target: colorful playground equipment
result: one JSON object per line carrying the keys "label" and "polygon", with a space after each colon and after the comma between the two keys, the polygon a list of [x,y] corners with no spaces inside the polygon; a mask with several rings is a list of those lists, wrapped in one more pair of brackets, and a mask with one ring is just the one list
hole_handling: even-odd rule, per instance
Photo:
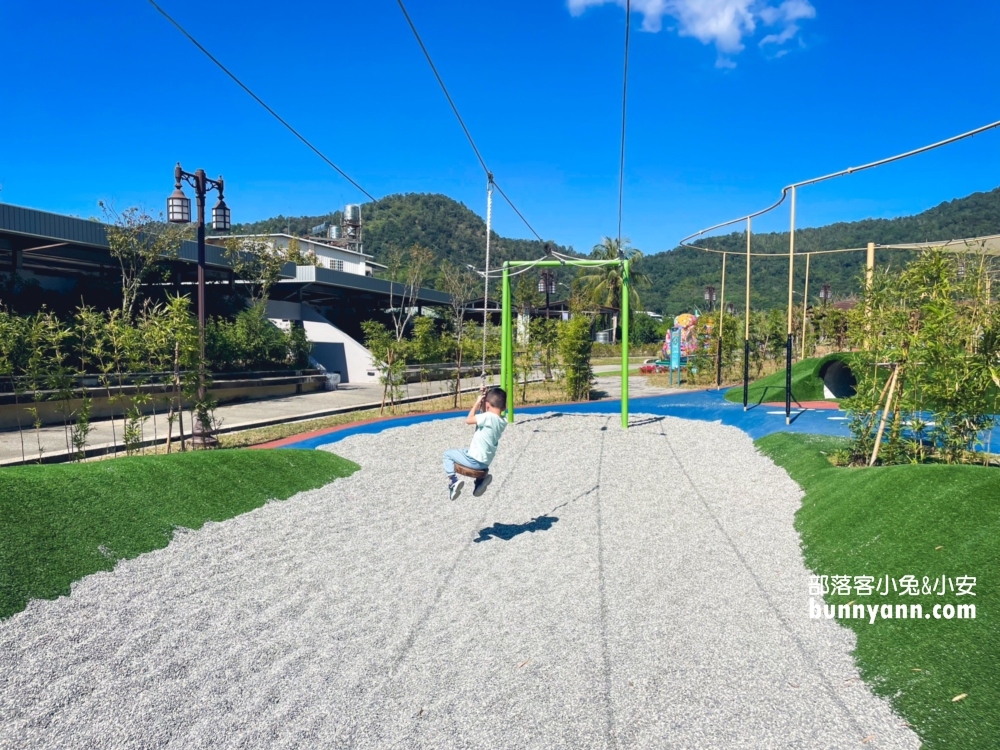
{"label": "colorful playground equipment", "polygon": [[693,313],[683,313],[675,317],[673,326],[666,331],[664,342],[661,349],[662,359],[654,363],[657,372],[662,368],[670,373],[670,384],[673,385],[673,376],[676,371],[679,385],[680,381],[680,371],[688,366],[689,358],[696,352],[698,345],[697,323],[699,318],[698,310]]}

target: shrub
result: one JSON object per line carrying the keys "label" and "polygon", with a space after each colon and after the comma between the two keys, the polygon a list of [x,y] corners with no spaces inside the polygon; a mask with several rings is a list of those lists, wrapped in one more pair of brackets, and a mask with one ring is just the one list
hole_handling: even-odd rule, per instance
{"label": "shrub", "polygon": [[249,370],[270,370],[307,366],[311,347],[302,328],[294,325],[288,334],[276,326],[267,318],[264,304],[256,304],[237,314],[235,320],[212,319],[206,329],[206,356],[214,371],[219,372]]}
{"label": "shrub", "polygon": [[590,364],[592,343],[591,336],[591,320],[583,315],[578,315],[560,325],[559,336],[559,348],[565,372],[564,384],[568,398],[574,401],[589,399],[592,380],[592,370]]}
{"label": "shrub", "polygon": [[991,302],[989,277],[991,270],[987,256],[950,256],[938,250],[925,253],[900,272],[877,271],[860,304],[850,312],[850,334],[860,351],[853,359],[852,368],[858,380],[857,395],[847,402],[851,417],[853,463],[870,463],[876,458],[883,463],[918,462],[937,457],[949,463],[969,460],[980,439],[980,433],[992,427],[998,404],[997,387],[1000,383],[1000,308]]}

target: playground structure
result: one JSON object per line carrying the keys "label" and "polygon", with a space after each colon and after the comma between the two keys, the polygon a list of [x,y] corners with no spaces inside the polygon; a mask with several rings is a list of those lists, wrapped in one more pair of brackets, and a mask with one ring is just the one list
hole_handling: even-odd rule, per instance
{"label": "playground structure", "polygon": [[[502,275],[501,350],[501,385],[508,394],[506,418],[509,423],[514,422],[514,395],[515,391],[514,348],[511,282],[511,276],[524,272],[531,268],[570,266],[589,268],[615,266],[620,266],[622,283],[621,296],[622,355],[621,386],[621,424],[623,429],[628,429],[629,413],[628,379],[629,363],[629,347],[630,297],[631,287],[629,261],[627,257],[605,260],[577,259],[552,253],[548,256],[534,261],[506,261],[503,266]],[[517,268],[524,269],[519,271],[511,270]],[[490,273],[487,267],[486,277]]]}
{"label": "playground structure", "polygon": [[[866,247],[820,250],[797,253],[798,257],[805,256],[805,275],[802,296],[802,320],[800,340],[800,359],[806,359],[806,336],[809,319],[809,290],[811,258],[815,255],[825,255],[847,253],[865,253],[865,270],[866,286],[871,284],[876,266],[876,252],[881,251],[915,251],[935,249],[954,254],[975,253],[1000,258],[1000,235],[989,235],[973,238],[953,239],[931,242],[890,244],[868,243]],[[744,351],[743,400],[744,409],[749,408],[749,325],[751,270],[751,258],[788,259],[787,254],[751,252],[746,254],[747,278]],[[789,309],[789,330],[786,351],[786,421],[790,423],[791,415],[791,367],[793,330],[790,322],[795,310],[793,304]],[[719,310],[720,317],[718,330],[721,337],[725,313],[725,284],[727,268],[726,256],[743,254],[703,247],[698,247],[701,251],[723,255],[722,294]],[[721,387],[722,360],[720,343],[717,360],[717,385]]]}
{"label": "playground structure", "polygon": [[678,384],[680,384],[681,370],[688,366],[691,357],[699,347],[697,330],[698,312],[693,313],[683,313],[675,317],[672,326],[667,328],[661,350],[662,358],[654,363],[654,372],[665,371],[669,373],[671,386],[673,385],[674,373],[677,372]]}
{"label": "playground structure", "polygon": [[[722,282],[719,325],[720,347],[725,311],[725,284],[727,255],[744,255],[746,263],[743,399],[744,410],[748,409],[749,378],[751,265],[752,257],[787,258],[789,263],[785,379],[785,424],[791,424],[792,379],[794,294],[795,240],[797,189],[878,167],[918,155],[974,136],[999,127],[1000,120],[970,131],[903,153],[856,167],[852,167],[823,176],[794,183],[783,188],[780,198],[771,206],[745,216],[717,224],[689,235],[678,242],[681,246],[722,255]],[[968,252],[977,246],[984,255],[1000,255],[1000,234],[981,237],[966,239],[950,239],[938,242],[880,245],[871,241],[866,248],[852,248],[811,251],[797,254],[806,256],[806,272],[803,299],[803,357],[808,310],[809,263],[812,255],[866,251],[866,287],[870,286],[874,276],[876,249],[913,250],[936,248],[955,253]],[[752,253],[752,220],[778,208],[790,195],[790,212],[789,250],[787,254]],[[695,240],[720,229],[745,222],[746,226],[746,253],[733,253],[691,244]],[[718,359],[717,382],[721,383],[721,355]]]}

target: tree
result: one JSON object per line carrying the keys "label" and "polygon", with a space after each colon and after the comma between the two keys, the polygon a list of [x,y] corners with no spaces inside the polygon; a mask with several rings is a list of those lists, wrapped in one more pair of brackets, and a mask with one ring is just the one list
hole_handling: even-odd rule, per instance
{"label": "tree", "polygon": [[478,277],[469,269],[457,267],[447,260],[441,263],[440,276],[443,290],[451,296],[451,309],[456,362],[454,406],[458,407],[461,391],[461,377],[464,349],[465,317],[469,303],[476,297],[481,283]]}
{"label": "tree", "polygon": [[411,339],[407,344],[407,360],[420,364],[420,379],[423,388],[427,381],[428,370],[424,365],[438,361],[442,349],[446,344],[438,333],[435,319],[427,316],[418,316],[413,322]]}
{"label": "tree", "polygon": [[321,262],[314,252],[303,252],[299,240],[293,237],[289,240],[287,248],[285,252],[285,261],[294,263],[298,266],[320,266]]}
{"label": "tree", "polygon": [[553,366],[556,362],[557,355],[559,324],[559,320],[536,317],[530,322],[530,333],[532,342],[536,345],[541,365],[547,381],[553,380]]}
{"label": "tree", "polygon": [[396,249],[391,253],[387,267],[387,276],[390,282],[389,311],[393,325],[390,343],[384,344],[382,335],[390,335],[387,328],[385,334],[373,327],[371,321],[362,324],[367,339],[375,341],[380,350],[379,355],[369,346],[376,361],[381,363],[383,390],[382,410],[387,397],[393,410],[400,395],[405,361],[404,337],[409,324],[416,312],[420,287],[433,262],[433,254],[426,248],[414,244],[406,254]]}
{"label": "tree", "polygon": [[567,397],[574,401],[589,399],[592,377],[592,371],[590,363],[592,345],[591,328],[592,322],[587,315],[576,315],[569,320],[560,324],[559,337],[559,348],[565,371],[565,386]]}
{"label": "tree", "polygon": [[[594,305],[611,308],[616,311],[612,320],[613,342],[617,340],[618,314],[621,310],[623,282],[621,265],[611,265],[583,269],[577,280],[590,302]],[[639,289],[650,287],[649,279],[635,268],[636,262],[643,256],[640,250],[629,247],[627,237],[622,247],[615,238],[605,237],[602,242],[594,246],[589,258],[596,260],[615,260],[624,256],[632,259],[630,266],[630,290],[629,301],[631,310],[642,310]]]}
{"label": "tree", "polygon": [[122,283],[122,313],[131,320],[142,284],[161,261],[177,257],[179,246],[186,233],[185,229],[156,218],[140,207],[129,207],[119,214],[110,203],[99,201],[100,206],[108,223],[106,231],[110,253],[120,264]]}
{"label": "tree", "polygon": [[660,326],[655,319],[641,311],[633,317],[630,322],[629,333],[630,343],[639,346],[657,343],[663,339],[663,334]]}
{"label": "tree", "polygon": [[383,395],[379,414],[383,414],[387,398],[390,404],[390,408],[394,409],[396,401],[400,396],[402,371],[406,360],[401,356],[400,343],[386,326],[377,321],[365,321],[360,323],[365,335],[365,345],[371,354],[374,366],[380,372],[380,381],[383,386]]}
{"label": "tree", "polygon": [[389,311],[393,321],[395,337],[398,342],[402,341],[407,327],[416,311],[419,290],[434,260],[433,254],[428,248],[418,245],[414,245],[405,253],[394,248],[390,253],[387,265],[387,277],[390,282]]}
{"label": "tree", "polygon": [[891,273],[878,268],[859,305],[850,311],[850,335],[859,351],[852,359],[852,369],[857,378],[857,394],[848,403],[853,440],[847,460],[852,463],[923,461],[935,454],[949,463],[970,460],[982,432],[994,426],[1000,383],[1000,308],[992,303],[990,290],[991,260],[985,255],[953,256],[938,250],[929,250],[900,272]]}
{"label": "tree", "polygon": [[266,303],[271,289],[280,279],[282,269],[286,261],[274,248],[268,240],[255,237],[229,237],[225,242],[224,254],[236,274],[246,283],[245,287],[249,295],[251,307]]}

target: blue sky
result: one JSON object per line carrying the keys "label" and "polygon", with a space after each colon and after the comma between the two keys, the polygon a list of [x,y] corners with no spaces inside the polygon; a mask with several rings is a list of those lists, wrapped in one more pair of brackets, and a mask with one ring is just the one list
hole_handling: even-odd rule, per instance
{"label": "blue sky", "polygon": [[[786,184],[902,151],[1000,119],[996,96],[1000,57],[994,51],[1000,4],[985,0],[950,3],[829,0],[634,0],[623,232],[647,253],[671,248],[685,234],[768,205]],[[0,5],[0,180],[3,202],[84,216],[97,215],[99,198],[160,208],[171,190],[173,163],[224,175],[235,221],[325,212],[363,197],[287,132],[143,1],[5,0]],[[409,9],[495,177],[542,235],[584,250],[616,229],[624,3],[607,0],[515,0],[492,2],[409,0]],[[446,193],[485,214],[485,178],[393,0],[287,2],[160,0],[166,10],[374,196],[410,191]],[[1000,130],[901,164],[806,189],[799,194],[799,225],[908,214],[1000,183]],[[507,236],[529,236],[512,211],[497,204],[494,226]],[[757,227],[783,229],[789,220],[784,210]]]}

